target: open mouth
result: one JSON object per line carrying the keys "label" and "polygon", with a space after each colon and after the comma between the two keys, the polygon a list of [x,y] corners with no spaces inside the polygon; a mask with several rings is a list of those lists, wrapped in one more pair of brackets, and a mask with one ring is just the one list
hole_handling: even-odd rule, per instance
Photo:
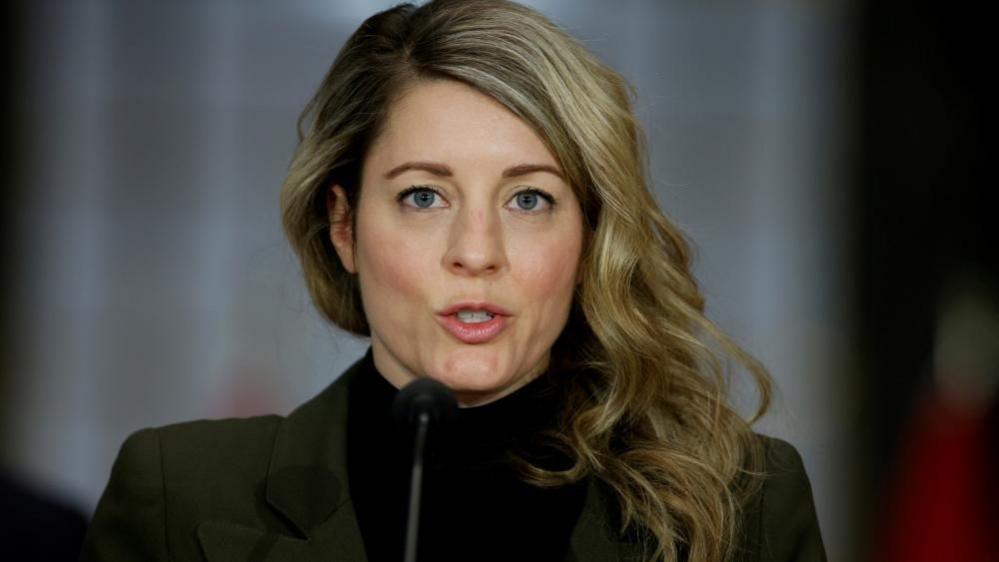
{"label": "open mouth", "polygon": [[468,324],[477,324],[487,322],[496,316],[488,311],[482,311],[462,310],[454,314],[458,321]]}
{"label": "open mouth", "polygon": [[454,337],[463,343],[472,344],[485,343],[497,337],[507,327],[509,318],[506,316],[493,314],[486,311],[467,311],[463,310],[449,315],[437,315],[436,318],[443,328]]}

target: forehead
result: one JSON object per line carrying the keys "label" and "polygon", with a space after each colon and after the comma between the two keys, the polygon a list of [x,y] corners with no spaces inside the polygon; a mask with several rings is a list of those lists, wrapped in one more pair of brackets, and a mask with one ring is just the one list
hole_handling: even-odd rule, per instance
{"label": "forehead", "polygon": [[391,106],[382,131],[368,154],[369,163],[387,166],[406,160],[425,160],[442,161],[457,167],[463,164],[488,165],[492,163],[505,166],[522,162],[542,163],[557,166],[556,160],[533,129],[496,100],[463,83],[450,80],[419,81],[407,89]]}

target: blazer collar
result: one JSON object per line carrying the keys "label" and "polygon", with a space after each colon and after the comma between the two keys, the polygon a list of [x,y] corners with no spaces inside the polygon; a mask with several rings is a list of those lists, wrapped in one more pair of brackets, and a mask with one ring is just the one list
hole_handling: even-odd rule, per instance
{"label": "blazer collar", "polygon": [[[362,562],[366,560],[361,536],[351,501],[346,460],[348,392],[351,384],[362,371],[362,357],[317,396],[299,407],[282,420],[276,434],[264,492],[265,502],[288,523],[295,537],[277,536],[232,523],[217,521],[206,522],[199,527],[198,534],[210,562],[244,560],[303,560],[323,558],[334,561]],[[593,562],[626,558],[636,554],[635,545],[614,529],[609,518],[613,499],[609,489],[595,477],[590,479],[582,513],[572,533],[570,552],[566,562]]]}

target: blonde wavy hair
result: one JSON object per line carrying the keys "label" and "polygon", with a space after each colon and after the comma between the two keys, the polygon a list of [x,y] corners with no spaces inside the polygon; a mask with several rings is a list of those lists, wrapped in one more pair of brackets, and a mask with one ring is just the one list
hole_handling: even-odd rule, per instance
{"label": "blonde wavy hair", "polygon": [[[644,136],[632,110],[633,88],[545,17],[519,4],[501,0],[437,0],[418,7],[406,3],[372,16],[348,39],[299,121],[300,142],[281,194],[284,229],[301,262],[309,291],[319,310],[335,325],[361,336],[370,336],[356,277],[345,271],[328,237],[327,189],[335,182],[344,187],[350,210],[357,207],[362,159],[383,125],[389,107],[411,84],[424,79],[458,80],[497,100],[537,131],[561,165],[582,206],[587,232],[581,264],[582,276],[565,329],[552,348],[552,367],[587,374],[569,378],[561,428],[550,435],[575,461],[567,471],[550,471],[521,460],[522,478],[538,486],[558,486],[594,475],[612,488],[620,510],[622,531],[637,532],[653,560],[675,561],[684,553],[691,562],[723,561],[733,553],[740,507],[759,489],[763,465],[763,444],[750,427],[770,407],[771,381],[765,369],[705,318],[704,300],[691,273],[691,254],[683,235],[661,212],[649,187]],[[747,422],[728,405],[728,358],[741,363],[754,380],[761,400],[755,414]]]}

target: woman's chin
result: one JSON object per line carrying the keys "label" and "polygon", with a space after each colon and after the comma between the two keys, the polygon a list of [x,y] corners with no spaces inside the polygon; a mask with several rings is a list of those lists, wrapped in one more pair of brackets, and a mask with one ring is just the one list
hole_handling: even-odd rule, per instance
{"label": "woman's chin", "polygon": [[481,405],[501,398],[517,390],[528,373],[517,370],[518,363],[511,360],[514,355],[509,349],[480,346],[467,346],[457,350],[449,350],[443,358],[438,358],[437,367],[431,371],[431,376],[452,390],[461,405]]}
{"label": "woman's chin", "polygon": [[507,377],[495,372],[470,371],[463,372],[444,372],[433,378],[448,387],[455,395],[460,405],[467,406],[483,404],[494,400],[508,393],[507,389],[511,387],[512,381]]}
{"label": "woman's chin", "polygon": [[484,391],[474,390],[454,390],[453,392],[458,405],[462,408],[475,407],[485,405],[500,399],[509,394],[511,391],[504,389],[489,389]]}

